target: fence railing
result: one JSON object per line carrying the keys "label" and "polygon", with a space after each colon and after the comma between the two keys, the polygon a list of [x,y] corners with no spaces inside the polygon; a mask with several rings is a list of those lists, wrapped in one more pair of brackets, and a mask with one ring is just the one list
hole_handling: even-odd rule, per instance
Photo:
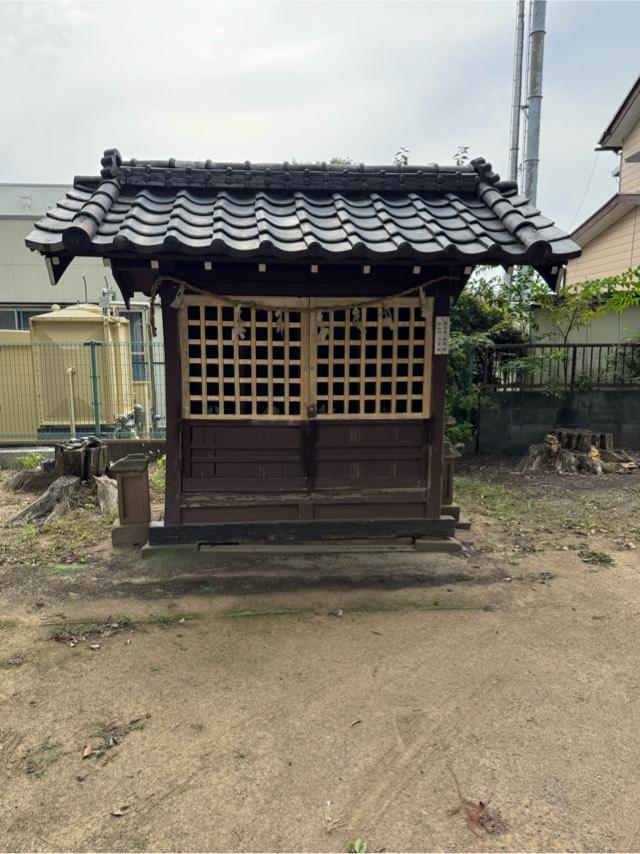
{"label": "fence railing", "polygon": [[549,344],[534,343],[497,345],[478,354],[478,368],[482,388],[497,390],[572,389],[640,388],[640,343],[582,344]]}
{"label": "fence railing", "polygon": [[75,436],[99,435],[103,438],[159,438],[165,435],[164,347],[162,342],[129,344],[96,341],[61,343],[33,341],[26,343],[4,343],[0,342],[0,441],[5,443],[19,441],[34,441],[51,442]]}

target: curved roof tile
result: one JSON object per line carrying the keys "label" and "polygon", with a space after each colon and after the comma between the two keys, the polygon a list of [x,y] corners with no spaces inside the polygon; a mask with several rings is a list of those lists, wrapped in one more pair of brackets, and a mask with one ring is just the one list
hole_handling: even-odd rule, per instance
{"label": "curved roof tile", "polygon": [[579,254],[580,248],[521,195],[513,183],[502,181],[482,157],[460,167],[430,165],[421,167],[363,166],[214,164],[176,161],[123,161],[117,150],[107,150],[103,156],[101,178],[77,177],[72,190],[38,223],[26,240],[27,246],[49,256],[56,253],[108,256],[114,252],[149,255],[149,251],[209,255],[298,257],[302,255],[347,258],[452,259],[467,263],[560,263]]}

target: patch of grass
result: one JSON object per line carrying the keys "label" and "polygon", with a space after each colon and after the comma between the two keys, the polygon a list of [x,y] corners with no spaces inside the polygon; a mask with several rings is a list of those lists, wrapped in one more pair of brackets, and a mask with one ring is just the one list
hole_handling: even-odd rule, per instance
{"label": "patch of grass", "polygon": [[12,629],[17,627],[17,622],[14,620],[8,619],[0,619],[0,631]]}
{"label": "patch of grass", "polygon": [[523,505],[528,508],[529,502],[523,502],[522,497],[513,490],[503,484],[485,481],[476,478],[458,477],[455,483],[455,494],[457,499],[464,503],[466,509],[482,514],[493,513],[510,520],[516,514],[524,509]]}
{"label": "patch of grass", "polygon": [[348,854],[367,854],[368,848],[368,842],[359,838],[352,841],[348,844],[347,849]]}
{"label": "patch of grass", "polygon": [[84,505],[48,525],[40,527],[30,521],[15,529],[8,529],[0,544],[0,563],[15,565],[40,566],[85,564],[90,558],[90,549],[108,536],[111,524],[109,520],[95,512],[95,505],[89,507]]}
{"label": "patch of grass", "polygon": [[60,575],[71,574],[85,571],[88,567],[87,564],[81,563],[76,563],[72,564],[56,564],[49,567],[49,574]]}

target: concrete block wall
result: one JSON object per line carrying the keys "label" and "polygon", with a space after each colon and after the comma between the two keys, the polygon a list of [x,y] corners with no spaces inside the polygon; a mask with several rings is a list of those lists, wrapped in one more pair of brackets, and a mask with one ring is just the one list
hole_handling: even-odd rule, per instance
{"label": "concrete block wall", "polygon": [[612,389],[592,391],[568,391],[558,397],[538,391],[504,391],[492,392],[487,395],[488,401],[481,405],[475,448],[481,453],[522,455],[531,444],[541,442],[549,429],[556,427],[586,427],[598,432],[609,432],[613,434],[615,446],[632,450],[640,450],[640,389]]}

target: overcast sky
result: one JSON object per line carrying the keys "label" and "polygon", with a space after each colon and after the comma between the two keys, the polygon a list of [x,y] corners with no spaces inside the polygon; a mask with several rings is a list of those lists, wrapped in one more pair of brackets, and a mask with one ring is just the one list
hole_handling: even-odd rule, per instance
{"label": "overcast sky", "polygon": [[[125,157],[231,160],[327,160],[338,154],[371,163],[390,162],[400,145],[409,148],[411,163],[450,162],[457,145],[470,145],[472,156],[485,156],[503,176],[507,167],[515,8],[514,1],[436,2],[241,2],[0,2],[0,102],[2,118],[0,182],[70,182],[74,174],[96,174],[103,149],[117,146]],[[615,191],[613,154],[593,154],[598,138],[639,72],[640,2],[552,0],[548,3],[542,129],[539,206],[565,228],[578,223]],[[575,218],[596,159],[590,190]]]}

